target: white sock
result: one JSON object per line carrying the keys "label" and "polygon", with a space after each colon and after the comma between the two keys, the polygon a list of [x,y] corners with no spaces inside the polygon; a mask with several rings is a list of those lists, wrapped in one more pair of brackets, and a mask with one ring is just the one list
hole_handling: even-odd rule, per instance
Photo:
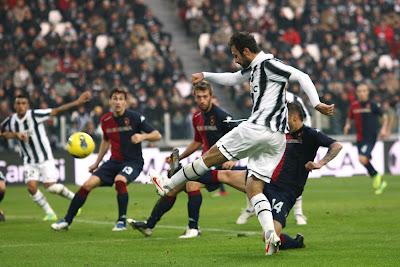
{"label": "white sock", "polygon": [[205,164],[202,157],[201,157],[190,163],[188,164],[182,168],[169,179],[167,185],[170,189],[172,189],[179,185],[191,180],[196,180],[210,169]]}
{"label": "white sock", "polygon": [[70,200],[72,200],[75,194],[62,184],[58,183],[54,184],[53,184],[47,188],[47,191],[54,194],[57,194],[66,198]]}
{"label": "white sock", "polygon": [[47,213],[55,213],[53,209],[51,207],[47,201],[46,197],[44,196],[40,190],[36,190],[38,191],[33,195],[31,196],[34,202],[35,202]]}
{"label": "white sock", "polygon": [[265,233],[270,232],[268,231],[273,231],[275,232],[272,213],[271,210],[271,206],[268,200],[264,194],[260,193],[251,198],[250,200],[255,210],[255,212],[262,227]]}
{"label": "white sock", "polygon": [[254,208],[248,197],[246,195],[246,204],[247,202],[246,210],[249,212],[254,212]]}
{"label": "white sock", "polygon": [[294,207],[294,215],[303,215],[302,204],[302,196],[299,196],[296,200]]}

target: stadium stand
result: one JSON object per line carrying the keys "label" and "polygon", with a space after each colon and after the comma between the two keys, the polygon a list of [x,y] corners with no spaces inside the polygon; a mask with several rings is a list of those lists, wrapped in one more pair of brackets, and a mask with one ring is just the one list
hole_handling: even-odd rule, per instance
{"label": "stadium stand", "polygon": [[[191,135],[185,129],[190,129],[190,111],[193,106],[191,95],[187,89],[190,84],[184,73],[180,58],[171,46],[172,34],[162,31],[163,25],[142,0],[128,1],[65,1],[46,1],[2,0],[0,6],[0,121],[10,114],[14,96],[26,90],[30,95],[32,108],[45,108],[60,105],[76,98],[83,90],[92,90],[94,97],[90,104],[74,112],[71,116],[67,116],[68,134],[78,130],[98,128],[100,115],[108,109],[108,92],[115,87],[120,87],[130,91],[130,108],[143,112],[153,126],[164,132],[163,113],[170,113],[173,126],[182,131],[172,131],[172,138],[187,138]],[[59,122],[56,118],[48,123],[53,146],[59,145]],[[6,145],[2,139],[3,150]]]}
{"label": "stadium stand", "polygon": [[[400,45],[400,2],[380,0],[372,1],[347,1],[337,0],[333,1],[299,0],[276,1],[260,0],[176,0],[179,15],[188,34],[198,38],[200,51],[209,65],[209,69],[217,72],[238,70],[233,62],[231,54],[226,45],[233,31],[247,31],[254,32],[264,51],[269,51],[278,58],[309,73],[324,100],[337,105],[337,115],[323,121],[321,126],[328,134],[341,134],[350,102],[354,97],[355,84],[365,81],[371,89],[374,99],[382,105],[389,116],[392,133],[400,133],[399,121],[400,115],[400,71],[399,67]],[[248,85],[231,88],[225,88],[227,92],[246,116],[252,104],[248,92]],[[294,84],[289,90],[298,93],[300,88]]]}

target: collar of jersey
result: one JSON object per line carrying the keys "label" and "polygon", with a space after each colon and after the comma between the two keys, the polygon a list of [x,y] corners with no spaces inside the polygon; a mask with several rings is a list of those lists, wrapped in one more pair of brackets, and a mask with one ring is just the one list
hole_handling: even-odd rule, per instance
{"label": "collar of jersey", "polygon": [[262,51],[257,54],[257,55],[250,64],[250,67],[253,68],[259,63],[265,60],[274,58],[275,57],[271,54],[267,54]]}
{"label": "collar of jersey", "polygon": [[28,114],[28,112],[31,110],[27,110],[25,114],[22,118],[19,118],[17,113],[15,113],[16,119],[16,120],[22,122],[20,121],[24,121]]}

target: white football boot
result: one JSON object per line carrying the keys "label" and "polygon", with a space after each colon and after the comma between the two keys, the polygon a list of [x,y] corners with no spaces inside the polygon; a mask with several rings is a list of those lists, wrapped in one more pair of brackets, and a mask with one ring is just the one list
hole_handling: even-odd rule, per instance
{"label": "white football boot", "polygon": [[66,219],[62,219],[58,221],[58,222],[51,224],[51,228],[56,231],[64,230],[68,230],[69,226],[69,224],[64,220]]}
{"label": "white football boot", "polygon": [[278,235],[274,232],[276,231],[267,231],[269,232],[265,233],[265,255],[273,255],[273,254],[278,252],[279,250],[280,243],[280,239]]}
{"label": "white football boot", "polygon": [[184,239],[199,237],[201,235],[201,231],[198,229],[187,228],[183,235],[179,236],[179,238]]}
{"label": "white football boot", "polygon": [[295,214],[295,218],[297,226],[298,225],[307,225],[307,217],[303,214]]}
{"label": "white football boot", "polygon": [[165,196],[169,191],[166,186],[166,184],[167,180],[161,175],[155,172],[151,171],[149,173],[150,179],[153,184],[156,188],[157,189],[157,193],[161,196]]}
{"label": "white football boot", "polygon": [[241,225],[246,224],[249,218],[255,215],[254,209],[249,209],[247,208],[243,210],[238,218],[237,217],[236,224]]}

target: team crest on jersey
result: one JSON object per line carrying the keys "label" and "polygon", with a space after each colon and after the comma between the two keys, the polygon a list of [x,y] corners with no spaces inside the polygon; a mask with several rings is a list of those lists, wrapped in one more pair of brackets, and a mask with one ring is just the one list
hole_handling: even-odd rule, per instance
{"label": "team crest on jersey", "polygon": [[210,116],[210,125],[213,126],[216,124],[216,120],[215,116]]}
{"label": "team crest on jersey", "polygon": [[127,127],[130,123],[129,118],[125,117],[124,119],[124,123]]}

